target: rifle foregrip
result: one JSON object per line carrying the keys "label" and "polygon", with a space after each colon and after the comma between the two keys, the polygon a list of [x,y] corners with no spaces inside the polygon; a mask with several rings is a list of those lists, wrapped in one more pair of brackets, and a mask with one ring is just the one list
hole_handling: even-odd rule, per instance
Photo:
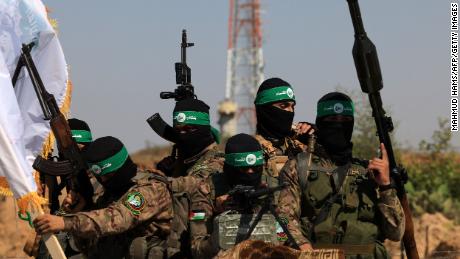
{"label": "rifle foregrip", "polygon": [[34,169],[42,173],[54,176],[63,176],[68,175],[73,173],[73,166],[71,162],[67,160],[65,161],[52,161],[44,159],[42,156],[37,156],[32,166]]}

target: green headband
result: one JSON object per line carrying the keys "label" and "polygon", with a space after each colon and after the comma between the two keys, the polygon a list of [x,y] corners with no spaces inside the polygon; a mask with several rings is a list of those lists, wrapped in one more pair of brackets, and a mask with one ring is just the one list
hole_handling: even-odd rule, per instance
{"label": "green headband", "polygon": [[174,112],[173,115],[173,125],[182,124],[203,125],[210,125],[210,123],[209,114],[204,112],[190,111],[181,111],[179,112]]}
{"label": "green headband", "polygon": [[252,152],[236,153],[225,154],[225,163],[235,167],[241,167],[256,166],[263,165],[264,163],[264,159],[263,152],[261,151],[256,151]]}
{"label": "green headband", "polygon": [[331,100],[329,101],[319,102],[317,106],[317,117],[321,117],[331,115],[339,115],[350,116],[354,116],[354,107],[353,102],[349,101],[340,100]]}
{"label": "green headband", "polygon": [[254,102],[257,105],[261,105],[274,102],[285,100],[290,100],[295,101],[295,96],[293,91],[291,87],[289,86],[278,86],[280,87],[276,87],[265,90],[258,93]]}
{"label": "green headband", "polygon": [[74,138],[77,143],[85,143],[92,142],[92,135],[90,131],[84,130],[71,130],[72,137]]}
{"label": "green headband", "polygon": [[105,175],[114,171],[118,169],[124,164],[128,157],[128,153],[125,147],[123,145],[123,147],[119,152],[112,156],[106,159],[99,162],[93,163],[88,163],[90,168],[90,170],[94,175],[99,176]]}

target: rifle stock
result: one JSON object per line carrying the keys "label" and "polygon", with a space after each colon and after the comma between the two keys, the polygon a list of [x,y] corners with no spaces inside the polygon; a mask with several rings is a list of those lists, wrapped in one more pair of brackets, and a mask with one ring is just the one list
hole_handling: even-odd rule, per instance
{"label": "rifle stock", "polygon": [[384,144],[388,154],[390,169],[390,175],[396,187],[397,193],[405,214],[405,229],[403,239],[404,246],[406,251],[407,257],[411,259],[418,259],[419,257],[414,236],[414,230],[412,217],[404,186],[408,179],[407,174],[404,169],[397,166],[389,133],[393,130],[393,124],[391,118],[387,116],[383,108],[381,96],[379,91],[383,88],[383,82],[376,48],[372,41],[367,37],[362,20],[358,0],[347,0],[355,33],[355,40],[352,52],[358,77],[362,91],[368,94],[380,142]]}

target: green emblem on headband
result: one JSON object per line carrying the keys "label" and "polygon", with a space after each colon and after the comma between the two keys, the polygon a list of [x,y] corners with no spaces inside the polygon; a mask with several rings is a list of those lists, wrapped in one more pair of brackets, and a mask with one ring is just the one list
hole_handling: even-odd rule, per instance
{"label": "green emblem on headband", "polygon": [[278,86],[280,87],[276,87],[262,91],[258,93],[254,102],[257,105],[261,105],[274,102],[281,101],[295,101],[295,96],[293,91],[291,87],[289,86]]}
{"label": "green emblem on headband", "polygon": [[173,125],[181,124],[202,125],[210,125],[210,123],[209,114],[204,112],[190,111],[181,111],[179,112],[174,112],[173,115]]}
{"label": "green emblem on headband", "polygon": [[87,163],[89,164],[89,168],[92,173],[97,176],[101,176],[112,172],[119,169],[125,162],[128,157],[128,153],[125,147],[123,145],[123,147],[119,152],[112,156],[106,159],[99,162],[93,163]]}
{"label": "green emblem on headband", "polygon": [[354,106],[352,102],[348,101],[345,101],[331,100],[329,101],[319,102],[317,108],[317,117],[321,117],[331,115],[339,115],[350,116],[354,116]]}
{"label": "green emblem on headband", "polygon": [[234,153],[225,154],[225,163],[235,167],[241,167],[256,166],[263,165],[264,163],[264,159],[263,152],[261,151],[253,151],[255,152]]}
{"label": "green emblem on headband", "polygon": [[85,143],[92,142],[92,135],[90,131],[84,130],[71,130],[72,137],[74,138],[77,143]]}

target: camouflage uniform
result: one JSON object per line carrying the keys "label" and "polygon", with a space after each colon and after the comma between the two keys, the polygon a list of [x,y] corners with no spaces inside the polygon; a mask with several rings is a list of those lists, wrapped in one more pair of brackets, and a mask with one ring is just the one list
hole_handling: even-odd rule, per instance
{"label": "camouflage uniform", "polygon": [[186,162],[193,163],[184,173],[177,173],[175,177],[169,178],[174,198],[173,204],[175,216],[171,225],[171,233],[168,239],[168,256],[181,257],[185,258],[190,257],[189,221],[190,203],[195,192],[202,181],[207,179],[210,175],[223,170],[224,154],[217,149],[217,145],[213,144],[203,152]]}
{"label": "camouflage uniform", "polygon": [[[288,227],[298,244],[313,243],[313,248],[337,248],[344,249],[348,258],[355,258],[359,253],[359,258],[386,258],[388,255],[382,243],[386,238],[396,241],[400,240],[404,231],[405,220],[403,210],[394,189],[378,192],[376,183],[369,176],[366,163],[354,159],[343,178],[343,184],[334,184],[334,174],[333,170],[337,168],[324,153],[319,156],[314,155],[309,170],[307,169],[306,160],[300,158],[301,154],[288,162],[282,170],[283,179],[290,185],[280,193],[279,207],[281,214],[288,219]],[[316,217],[320,214],[324,214],[323,207],[330,201],[332,202],[325,219],[318,221]],[[305,163],[305,167],[301,168],[299,161]],[[329,199],[338,193],[334,201]]]}
{"label": "camouflage uniform", "polygon": [[99,198],[96,204],[95,210],[73,214],[69,214],[64,217],[65,227],[64,231],[70,232],[75,238],[77,246],[90,258],[123,258],[128,256],[131,244],[134,239],[140,237],[146,237],[150,257],[162,253],[164,242],[170,231],[170,224],[173,217],[171,194],[166,184],[152,177],[145,179],[145,177],[140,177],[141,179],[135,179],[135,185],[126,192],[121,198],[117,199],[106,193]]}
{"label": "camouflage uniform", "polygon": [[221,171],[223,166],[224,160],[224,155],[218,148],[217,144],[213,144],[198,154],[184,161],[177,161],[174,166],[174,170],[171,177],[192,176],[200,178],[205,179],[211,174],[217,171]]}
{"label": "camouflage uniform", "polygon": [[[191,240],[192,254],[194,258],[210,258],[216,255],[219,251],[218,246],[214,244],[211,236],[213,232],[213,223],[216,216],[225,211],[237,209],[230,203],[223,203],[218,200],[225,197],[231,189],[225,174],[221,172],[210,175],[207,181],[203,181],[196,186],[195,190],[191,195],[191,214],[199,212],[204,213],[205,218],[196,220],[191,219],[190,224]],[[255,206],[253,213],[256,213],[260,210],[261,206]]]}
{"label": "camouflage uniform", "polygon": [[[282,144],[278,145],[274,145],[274,143],[260,135],[254,136],[261,146],[264,153],[265,163],[265,170],[266,174],[263,175],[262,180],[267,183],[269,187],[274,187],[278,185],[279,172],[289,159],[295,157],[299,153],[306,149],[306,145],[294,138],[289,137],[285,138]],[[278,201],[278,192],[275,196],[275,203]]]}

